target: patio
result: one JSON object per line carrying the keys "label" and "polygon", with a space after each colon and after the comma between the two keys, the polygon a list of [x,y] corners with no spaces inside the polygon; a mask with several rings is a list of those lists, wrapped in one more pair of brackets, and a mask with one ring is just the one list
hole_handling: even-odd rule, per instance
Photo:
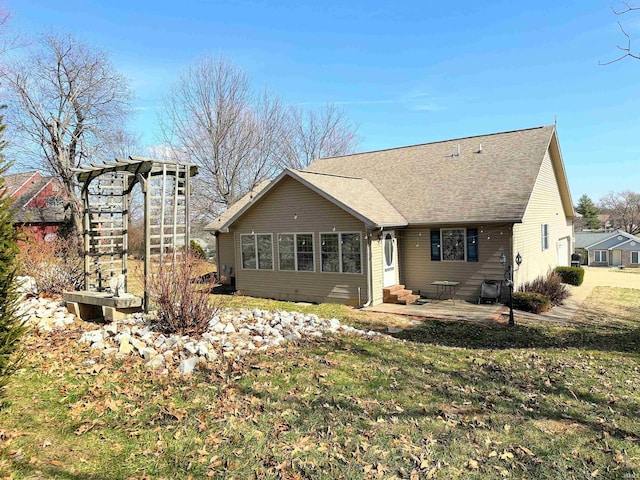
{"label": "patio", "polygon": [[[457,320],[477,322],[507,322],[509,310],[507,306],[500,304],[479,304],[457,300],[455,305],[452,300],[445,300],[423,299],[421,304],[412,304],[406,305],[386,303],[362,309],[367,311],[416,317],[427,319],[446,320],[453,321]],[[556,306],[546,313],[539,315],[516,310],[514,313],[516,322],[524,319],[539,320],[543,319],[556,322],[567,322],[572,320],[579,314],[581,305],[595,287],[600,286],[609,286],[621,288],[640,288],[640,269],[629,269],[625,271],[616,268],[596,267],[586,267],[584,283],[579,287],[567,285],[571,295],[562,306]]]}
{"label": "patio", "polygon": [[423,300],[419,303],[406,305],[385,303],[365,308],[362,310],[374,312],[419,317],[433,319],[457,321],[461,320],[465,321],[484,322],[506,321],[507,317],[503,317],[503,314],[508,314],[508,308],[501,304],[479,304],[457,300],[454,305],[453,300]]}

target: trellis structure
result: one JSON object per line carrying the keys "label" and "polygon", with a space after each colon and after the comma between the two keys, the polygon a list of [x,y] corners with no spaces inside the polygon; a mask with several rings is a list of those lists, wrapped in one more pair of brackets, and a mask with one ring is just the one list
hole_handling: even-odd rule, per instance
{"label": "trellis structure", "polygon": [[93,164],[75,170],[81,189],[83,208],[84,260],[85,290],[89,292],[106,292],[112,278],[119,275],[124,275],[124,288],[126,292],[128,272],[127,264],[128,246],[129,210],[132,190],[136,183],[140,183],[144,198],[144,235],[145,247],[144,270],[145,281],[144,290],[144,310],[149,308],[149,295],[148,280],[153,262],[162,262],[170,254],[175,262],[178,250],[189,247],[190,215],[190,178],[197,174],[197,166],[190,163],[166,162],[140,157],[130,157],[100,164]]}

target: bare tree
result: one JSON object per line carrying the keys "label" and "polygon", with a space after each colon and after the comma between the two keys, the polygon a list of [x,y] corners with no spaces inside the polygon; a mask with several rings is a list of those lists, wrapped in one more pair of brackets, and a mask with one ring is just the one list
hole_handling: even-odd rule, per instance
{"label": "bare tree", "polygon": [[[11,16],[8,10],[4,6],[0,1],[0,55],[14,48],[19,45],[18,36],[11,32],[10,22]],[[3,74],[2,70],[0,68],[0,76]]]}
{"label": "bare tree", "polygon": [[[614,59],[606,62],[600,62],[600,65],[608,65],[619,61],[627,57],[638,59],[640,59],[640,52],[636,53],[632,52],[631,37],[624,28],[621,22],[618,22],[618,26],[626,40],[625,45],[617,45],[618,50],[624,52]],[[616,16],[621,16],[633,11],[640,10],[640,7],[632,6],[626,2],[622,2],[624,8],[617,10],[611,6],[611,9]]]}
{"label": "bare tree", "polygon": [[171,156],[191,161],[200,166],[200,174],[195,180],[194,209],[199,211],[203,217],[210,217],[231,204],[263,180],[272,176],[277,168],[278,143],[281,136],[284,114],[279,98],[269,92],[255,93],[251,87],[249,77],[238,67],[225,58],[206,56],[194,63],[185,70],[164,100],[164,108],[160,120],[163,139]]}
{"label": "bare tree", "polygon": [[304,169],[315,159],[352,153],[360,143],[355,127],[349,120],[344,110],[330,103],[318,111],[304,109],[297,105],[290,107],[288,114],[287,128],[283,140],[281,161],[283,166]]}
{"label": "bare tree", "polygon": [[5,80],[10,93],[10,123],[15,131],[13,146],[18,148],[17,155],[24,162],[40,161],[44,169],[61,180],[68,198],[76,231],[81,232],[80,206],[77,197],[75,179],[71,169],[94,159],[113,157],[106,150],[113,146],[113,135],[121,132],[131,111],[131,94],[127,79],[117,72],[103,51],[90,47],[71,36],[50,36],[42,36],[40,41],[31,46],[26,56],[10,65]]}
{"label": "bare tree", "polygon": [[636,234],[640,233],[640,194],[628,190],[621,192],[611,192],[600,199],[600,209],[607,211],[610,215],[611,222],[614,226],[632,234]]}

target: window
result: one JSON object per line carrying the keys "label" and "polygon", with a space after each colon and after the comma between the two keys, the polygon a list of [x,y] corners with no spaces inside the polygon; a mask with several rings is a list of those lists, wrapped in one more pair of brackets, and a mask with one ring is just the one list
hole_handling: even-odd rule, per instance
{"label": "window", "polygon": [[50,196],[46,198],[46,206],[49,207],[60,207],[64,205],[64,201],[62,197],[60,196]]}
{"label": "window", "polygon": [[442,256],[442,260],[447,261],[465,261],[465,233],[464,229],[442,229],[441,234]]}
{"label": "window", "polygon": [[242,265],[243,269],[254,269],[269,270],[273,269],[273,259],[272,238],[272,234],[258,234],[244,235],[241,235],[241,245]]}
{"label": "window", "polygon": [[309,233],[302,234],[278,234],[279,263],[279,270],[304,271],[314,271],[314,257],[313,234]]}
{"label": "window", "polygon": [[594,262],[601,263],[608,263],[608,251],[606,250],[597,250],[595,251],[594,252]]}
{"label": "window", "polygon": [[549,247],[549,225],[547,224],[542,224],[541,227],[541,246],[543,251],[548,249]]}
{"label": "window", "polygon": [[323,272],[348,273],[362,273],[361,264],[361,233],[327,233],[321,235],[321,268]]}
{"label": "window", "polygon": [[631,263],[634,264],[640,264],[640,252],[638,251],[632,251],[631,254]]}
{"label": "window", "polygon": [[479,251],[478,246],[479,237],[477,228],[455,228],[451,229],[430,229],[431,247],[431,261],[457,261],[478,262]]}

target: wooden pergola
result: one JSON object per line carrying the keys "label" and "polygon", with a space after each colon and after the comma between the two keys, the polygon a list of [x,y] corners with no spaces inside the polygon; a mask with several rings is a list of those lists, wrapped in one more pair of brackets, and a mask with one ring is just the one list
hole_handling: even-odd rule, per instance
{"label": "wooden pergola", "polygon": [[190,238],[190,205],[191,177],[196,175],[198,171],[196,164],[162,161],[140,157],[131,157],[101,164],[93,164],[74,170],[81,187],[81,196],[83,204],[83,226],[85,293],[96,292],[102,300],[113,277],[123,276],[125,293],[127,289],[127,276],[128,238],[131,196],[134,186],[139,182],[144,198],[144,240],[145,246],[144,269],[144,309],[149,309],[149,293],[148,282],[152,261],[164,262],[166,255],[172,255],[174,262],[180,248],[188,249]]}

